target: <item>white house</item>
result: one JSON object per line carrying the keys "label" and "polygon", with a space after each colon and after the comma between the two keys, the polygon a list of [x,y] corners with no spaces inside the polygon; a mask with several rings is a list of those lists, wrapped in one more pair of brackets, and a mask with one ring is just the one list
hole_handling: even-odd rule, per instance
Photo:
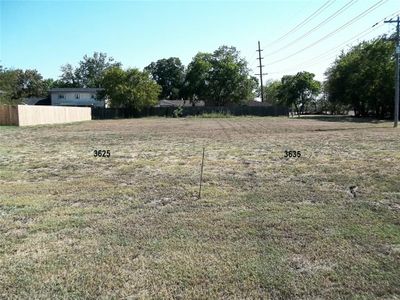
{"label": "white house", "polygon": [[98,107],[105,107],[105,103],[104,99],[99,99],[98,93],[104,89],[98,88],[54,88],[49,90],[51,102],[51,105],[64,106],[75,106]]}

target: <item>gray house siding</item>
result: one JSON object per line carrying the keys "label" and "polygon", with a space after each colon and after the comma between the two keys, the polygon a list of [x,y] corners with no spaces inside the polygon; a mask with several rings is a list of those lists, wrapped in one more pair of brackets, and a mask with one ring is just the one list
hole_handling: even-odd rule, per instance
{"label": "gray house siding", "polygon": [[51,101],[51,105],[66,106],[86,106],[101,107],[105,107],[105,103],[104,99],[98,101],[98,92],[102,90],[97,88],[58,88],[56,89],[52,89],[48,92],[50,92]]}

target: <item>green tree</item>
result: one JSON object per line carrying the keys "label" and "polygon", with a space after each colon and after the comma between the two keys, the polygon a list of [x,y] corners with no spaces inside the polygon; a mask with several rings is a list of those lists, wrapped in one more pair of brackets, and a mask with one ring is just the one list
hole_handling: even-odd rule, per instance
{"label": "green tree", "polygon": [[18,78],[23,70],[9,70],[5,68],[2,67],[0,73],[0,92],[1,90],[0,99],[0,103],[5,104],[12,104],[16,103],[22,99],[15,98],[17,97],[18,83]]}
{"label": "green tree", "polygon": [[154,80],[162,87],[162,91],[160,95],[160,99],[178,99],[181,95],[181,89],[183,84],[185,73],[184,75],[185,69],[178,57],[172,57],[167,59],[161,59],[156,62],[153,62],[144,69],[144,70],[149,72]]}
{"label": "green tree", "polygon": [[105,89],[105,92],[100,96],[109,98],[110,100],[111,107],[121,107],[139,110],[145,107],[156,105],[158,102],[158,97],[161,91],[161,87],[156,82],[150,78],[150,74],[147,72],[142,72],[136,68],[124,70],[118,67],[114,67],[106,70],[102,78],[101,86]]}
{"label": "green tree", "polygon": [[304,113],[307,106],[321,91],[321,82],[314,80],[315,75],[311,73],[305,71],[303,72],[299,72],[295,75],[287,75],[283,76],[281,80],[281,84],[278,90],[278,98],[280,102],[288,106],[294,106],[297,114]]}
{"label": "green tree", "polygon": [[265,101],[272,104],[280,104],[280,101],[278,97],[279,89],[281,85],[281,81],[277,80],[273,81],[269,81],[267,82],[265,88],[264,86],[264,91]]}
{"label": "green tree", "polygon": [[257,79],[251,76],[246,60],[240,57],[239,52],[233,47],[222,46],[216,50],[212,54],[204,53],[198,53],[189,65],[187,71],[184,90],[186,95],[192,100],[201,99],[205,100],[207,104],[211,105],[220,106],[244,103],[254,98],[257,85]]}
{"label": "green tree", "polygon": [[60,78],[53,83],[53,87],[64,88],[75,88],[82,87],[78,81],[78,80],[75,75],[75,71],[74,67],[70,64],[66,64],[60,67],[62,74],[61,72]]}
{"label": "green tree", "polygon": [[16,104],[21,103],[24,98],[35,97],[43,97],[47,96],[48,88],[47,84],[50,80],[44,80],[41,74],[36,70],[30,70],[12,69],[0,68],[0,90],[2,91],[0,101],[3,103],[12,104]]}
{"label": "green tree", "polygon": [[43,81],[46,92],[48,92],[49,89],[53,88],[54,84],[55,81],[51,78],[47,79],[46,79]]}
{"label": "green tree", "polygon": [[26,70],[20,73],[18,84],[18,98],[39,97],[46,96],[48,92],[47,88],[46,83],[43,79],[42,75],[36,70]]}
{"label": "green tree", "polygon": [[329,101],[334,108],[346,105],[352,108],[357,116],[367,116],[373,114],[382,118],[391,115],[393,111],[394,85],[394,70],[395,64],[393,52],[394,46],[393,42],[384,36],[367,42],[363,42],[353,47],[346,53],[342,53],[335,61],[325,74],[327,78],[325,85]]}
{"label": "green tree", "polygon": [[101,87],[102,77],[103,74],[107,69],[115,67],[121,67],[121,63],[117,62],[111,57],[107,57],[107,53],[95,52],[92,57],[85,55],[79,63],[78,67],[74,68],[71,64],[66,64],[61,67],[61,73],[60,79],[54,82],[54,87],[93,87]]}
{"label": "green tree", "polygon": [[194,105],[198,100],[202,99],[206,99],[207,95],[207,91],[209,80],[209,75],[211,71],[212,67],[212,61],[211,63],[212,54],[208,53],[203,53],[199,52],[188,66],[186,73],[185,80],[184,84],[182,88],[182,93],[184,97],[190,99]]}

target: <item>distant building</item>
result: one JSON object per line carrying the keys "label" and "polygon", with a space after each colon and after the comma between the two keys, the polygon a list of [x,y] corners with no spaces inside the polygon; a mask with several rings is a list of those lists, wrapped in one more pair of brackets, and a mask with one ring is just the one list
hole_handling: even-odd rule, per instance
{"label": "distant building", "polygon": [[250,101],[246,103],[247,106],[258,107],[263,107],[272,106],[272,104],[268,102],[264,102],[253,100]]}
{"label": "distant building", "polygon": [[51,105],[51,100],[49,96],[47,97],[32,97],[23,99],[22,103],[28,105]]}
{"label": "distant building", "polygon": [[[205,102],[202,100],[197,101],[194,106],[191,101],[187,100],[160,100],[158,105],[155,106],[158,107],[191,107],[193,106],[198,107],[202,107],[206,106]],[[238,106],[242,105],[254,107],[265,107],[272,106],[272,104],[271,103],[252,100],[248,101],[243,101],[239,102],[242,104],[232,104],[228,106]]]}
{"label": "distant building", "polygon": [[49,90],[51,102],[51,105],[64,106],[75,106],[98,107],[105,107],[105,99],[99,99],[98,93],[104,89],[98,88],[54,88]]}
{"label": "distant building", "polygon": [[198,107],[205,106],[205,104],[203,100],[197,101],[194,105],[188,100],[160,100],[158,105],[155,106],[158,107],[190,107],[195,106]]}

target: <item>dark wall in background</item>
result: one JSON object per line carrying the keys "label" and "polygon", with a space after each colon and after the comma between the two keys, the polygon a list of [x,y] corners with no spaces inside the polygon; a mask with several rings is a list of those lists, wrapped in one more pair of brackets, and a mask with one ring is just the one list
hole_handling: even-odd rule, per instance
{"label": "dark wall in background", "polygon": [[[280,106],[257,107],[249,106],[225,107],[214,107],[206,106],[204,107],[183,107],[182,112],[182,117],[201,115],[205,113],[228,113],[234,116],[243,116],[247,115],[252,116],[288,116],[288,108]],[[92,108],[92,119],[107,119],[130,118],[135,118],[151,116],[156,116],[173,117],[175,108],[173,107],[150,107],[142,110],[143,111],[138,111],[130,109],[118,108]]]}

